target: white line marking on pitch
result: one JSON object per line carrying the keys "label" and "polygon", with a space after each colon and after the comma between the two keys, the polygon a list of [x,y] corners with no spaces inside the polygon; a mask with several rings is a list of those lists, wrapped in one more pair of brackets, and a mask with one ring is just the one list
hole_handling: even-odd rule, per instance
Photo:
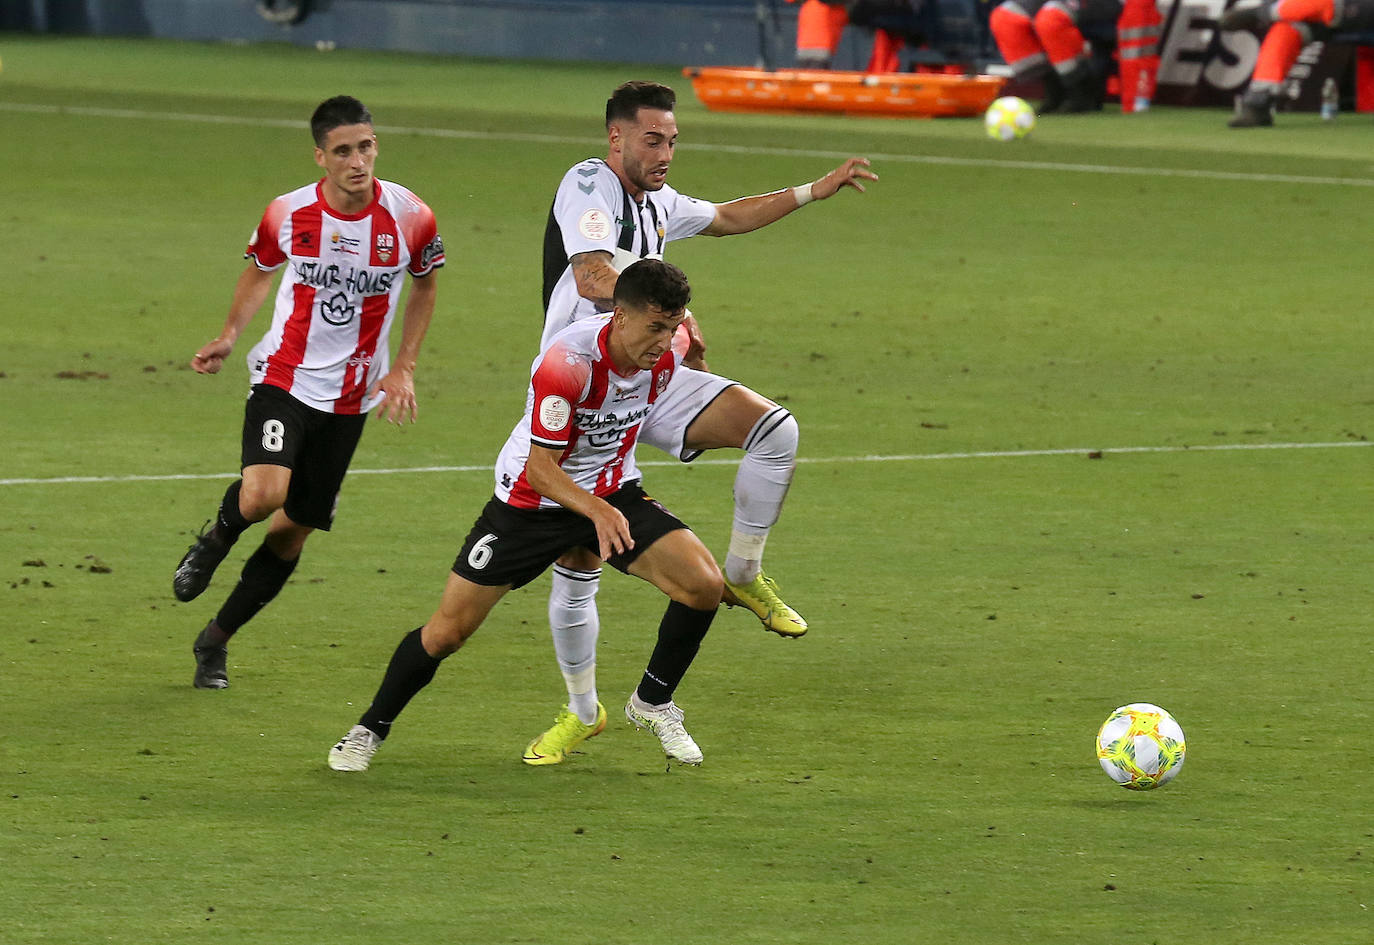
{"label": "white line marking on pitch", "polygon": [[[982,451],[893,455],[874,455],[839,457],[804,457],[797,459],[800,464],[836,464],[939,461],[978,459],[1100,455],[1190,453],[1355,448],[1374,445],[1371,441],[1342,441],[1321,443],[1269,443],[1118,447],[1114,448],[1067,448],[1028,450]],[[236,477],[236,472],[197,474],[162,474],[107,476],[73,476],[38,478],[0,478],[0,486],[144,482],[230,479]],[[490,473],[492,464],[455,465],[349,470],[350,476],[477,472]],[[738,457],[699,460],[691,465],[733,465],[738,463]],[[640,462],[641,467],[679,468],[685,464],[665,460]]]}
{"label": "white line marking on pitch", "polygon": [[[871,159],[882,162],[1119,175],[1186,178],[1244,182],[1303,184],[1331,186],[1374,187],[1374,178],[1353,178],[1194,169],[1122,166],[952,157],[903,153],[869,153]],[[83,106],[58,106],[41,104],[0,102],[0,111],[106,118],[152,120],[284,128],[296,130],[308,129],[307,123],[295,120]],[[525,133],[489,132],[452,129],[378,125],[378,130],[388,133],[447,139],[603,146],[605,139]],[[811,157],[841,160],[851,156],[850,152],[823,150],[687,143],[679,146],[685,149],[774,156]]]}

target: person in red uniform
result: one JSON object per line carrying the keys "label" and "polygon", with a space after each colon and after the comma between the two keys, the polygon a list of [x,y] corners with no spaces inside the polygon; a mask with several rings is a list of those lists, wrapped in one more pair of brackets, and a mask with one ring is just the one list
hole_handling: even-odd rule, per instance
{"label": "person in red uniform", "polygon": [[[532,365],[525,410],[497,458],[494,493],[471,529],[448,577],[438,608],[426,623],[401,639],[371,705],[328,754],[329,767],[341,771],[365,771],[402,710],[433,678],[441,661],[459,649],[507,592],[537,578],[570,547],[585,548],[618,569],[656,585],[669,599],[645,673],[624,707],[627,720],[656,734],[668,759],[700,765],[702,752],[683,726],[683,714],[672,699],[712,623],[724,590],[723,577],[711,554],[693,532],[642,489],[634,452],[637,438],[690,348],[684,321],[691,290],[681,269],[657,259],[643,259],[626,267],[615,282],[612,311],[579,320],[557,333]],[[604,708],[598,706],[598,718],[567,749],[601,732],[607,723]]]}
{"label": "person in red uniform", "polygon": [[[237,585],[194,642],[195,688],[226,689],[228,639],[275,597],[295,569],[306,540],[314,530],[331,528],[338,493],[369,411],[381,404],[381,416],[397,424],[416,417],[413,371],[435,305],[435,271],[445,263],[444,249],[430,208],[405,187],[373,176],[378,144],[369,110],[354,97],[338,96],[321,103],[311,118],[315,160],[325,177],[271,201],[244,254],[251,261],[239,277],[223,330],[195,353],[190,365],[200,374],[216,374],[269,293],[278,270],[283,270],[269,331],[247,355],[251,387],[242,433],[241,476],[225,492],[212,526],[191,545],[172,576],[175,598],[187,603],[200,595],[240,535],[255,523],[270,519],[262,545],[248,558]],[[413,278],[404,311],[402,340],[393,365],[389,355],[389,337],[407,273]]]}

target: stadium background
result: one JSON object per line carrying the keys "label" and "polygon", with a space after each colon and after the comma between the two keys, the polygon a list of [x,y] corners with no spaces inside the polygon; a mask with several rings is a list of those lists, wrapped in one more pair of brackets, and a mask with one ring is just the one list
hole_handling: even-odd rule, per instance
{"label": "stadium background", "polygon": [[[1016,146],[988,141],[977,122],[720,115],[682,95],[676,186],[718,200],[810,180],[851,152],[870,155],[883,180],[742,238],[675,245],[673,257],[692,276],[715,367],[783,400],[803,424],[801,467],[769,563],[814,628],[803,641],[779,641],[738,613],[723,613],[680,696],[707,764],[667,773],[654,743],[615,724],[570,765],[534,772],[517,755],[557,709],[560,683],[545,634],[543,581],[513,596],[408,714],[366,778],[335,778],[323,762],[401,634],[424,619],[460,537],[490,488],[490,462],[521,405],[538,313],[538,249],[554,181],[569,164],[604,148],[599,113],[609,88],[631,76],[682,84],[676,65],[511,60],[273,44],[231,44],[0,34],[0,191],[7,260],[0,327],[0,711],[0,939],[8,943],[721,943],[1340,943],[1368,939],[1371,892],[1371,590],[1368,218],[1374,122],[1295,115],[1262,135],[1236,136],[1219,110],[1158,108],[1143,116],[1051,116]],[[213,380],[190,373],[186,359],[220,324],[246,236],[270,197],[315,175],[304,119],[323,97],[348,89],[378,113],[382,173],[416,188],[436,209],[451,257],[418,376],[422,421],[403,432],[374,425],[363,440],[334,531],[309,550],[291,588],[234,643],[228,692],[192,691],[190,642],[212,605],[174,603],[169,573],[234,469],[245,370],[239,358]],[[1164,792],[1135,796],[1110,784],[1092,757],[1095,730],[1115,705],[1144,699],[1170,708],[1190,738],[1186,768]],[[628,693],[660,608],[655,593],[611,577],[603,593],[602,691]],[[709,464],[649,464],[649,487],[719,551],[728,528],[731,457]]]}

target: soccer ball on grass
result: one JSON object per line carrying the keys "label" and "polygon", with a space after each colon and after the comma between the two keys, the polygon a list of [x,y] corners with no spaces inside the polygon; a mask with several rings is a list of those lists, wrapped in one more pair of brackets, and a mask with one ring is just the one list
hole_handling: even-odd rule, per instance
{"label": "soccer ball on grass", "polygon": [[984,116],[985,128],[989,136],[999,141],[1009,141],[1025,137],[1035,126],[1035,113],[1031,106],[1023,99],[1013,96],[1005,96],[997,99],[989,106]]}
{"label": "soccer ball on grass", "polygon": [[1099,730],[1097,740],[1097,756],[1104,771],[1118,784],[1130,790],[1150,790],[1164,785],[1180,772],[1185,756],[1185,738],[1181,727],[1166,710],[1150,703],[1134,703],[1116,708]]}

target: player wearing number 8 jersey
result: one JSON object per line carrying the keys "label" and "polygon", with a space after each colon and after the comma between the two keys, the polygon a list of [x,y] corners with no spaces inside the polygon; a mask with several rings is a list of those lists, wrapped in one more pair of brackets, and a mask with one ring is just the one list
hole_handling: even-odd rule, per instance
{"label": "player wearing number 8 jersey", "polygon": [[[713,621],[723,587],[721,574],[709,552],[686,526],[643,492],[634,460],[635,441],[686,353],[688,339],[679,335],[690,291],[682,271],[662,261],[647,260],[628,266],[615,287],[613,312],[587,319],[557,334],[534,364],[525,412],[501,451],[496,467],[496,494],[484,507],[454,564],[438,608],[426,624],[401,639],[370,707],[329,753],[329,766],[340,771],[364,771],[399,713],[433,677],[441,661],[459,649],[506,592],[532,581],[569,548],[581,547],[619,569],[654,584],[670,598],[644,675],[625,707],[628,720],[657,734],[668,758],[697,765],[703,755],[685,729],[673,696]],[[584,726],[569,714],[560,757],[605,727],[606,711],[598,704],[596,718]]]}
{"label": "player wearing number 8 jersey", "polygon": [[[212,527],[200,535],[181,561],[172,579],[175,596],[184,603],[200,595],[236,540],[251,524],[271,518],[262,546],[249,557],[236,588],[194,642],[196,688],[226,688],[226,641],[278,593],[294,569],[310,532],[331,527],[338,492],[362,431],[365,415],[380,403],[382,417],[398,424],[417,415],[412,374],[435,302],[435,270],[444,264],[444,251],[432,211],[408,189],[373,176],[377,142],[370,113],[357,99],[340,95],[319,105],[311,120],[316,162],[325,172],[323,179],[272,200],[252,236],[244,256],[252,261],[239,278],[223,331],[195,354],[191,365],[198,373],[216,373],[267,296],[277,271],[283,269],[270,330],[247,355],[252,389],[245,411],[241,455],[242,476],[227,489]],[[394,365],[389,362],[389,337],[407,273],[413,278],[404,311],[402,339]]]}

